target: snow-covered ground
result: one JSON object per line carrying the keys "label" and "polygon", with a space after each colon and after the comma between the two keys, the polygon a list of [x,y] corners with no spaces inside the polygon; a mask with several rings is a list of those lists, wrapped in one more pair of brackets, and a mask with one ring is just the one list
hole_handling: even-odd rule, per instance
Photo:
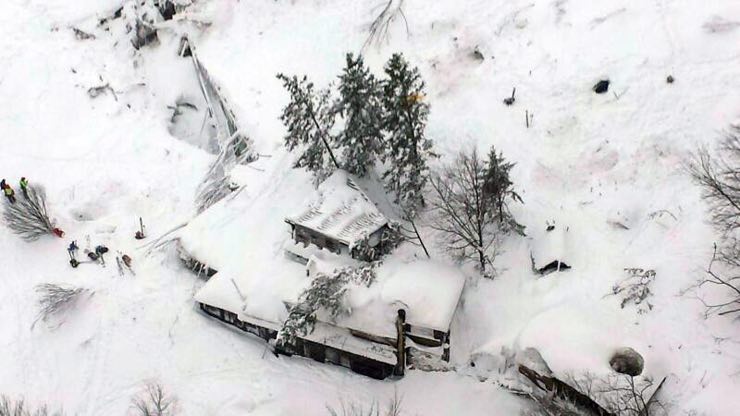
{"label": "snow-covered ground", "polygon": [[[442,373],[411,372],[401,381],[377,381],[304,359],[272,356],[260,340],[234,331],[198,313],[191,298],[202,283],[182,267],[173,249],[147,252],[132,236],[142,215],[151,238],[193,218],[195,189],[214,156],[167,133],[174,100],[199,93],[190,61],[176,56],[180,32],[189,32],[200,57],[232,105],[243,129],[264,156],[240,175],[247,188],[227,204],[242,208],[255,232],[243,238],[251,244],[262,235],[275,242],[288,233],[282,217],[312,193],[309,175],[291,169],[292,156],[282,146],[283,127],[277,117],[287,98],[274,74],[307,74],[320,86],[332,81],[342,66],[345,52],[361,50],[371,18],[379,11],[377,3],[324,0],[262,2],[201,0],[190,16],[213,24],[205,29],[182,23],[160,31],[160,44],[135,55],[120,24],[111,23],[109,32],[96,27],[96,20],[118,8],[119,0],[6,0],[0,8],[0,175],[15,185],[20,175],[47,187],[51,211],[67,234],[64,240],[48,238],[28,244],[0,226],[0,392],[82,415],[126,415],[132,397],[148,379],[156,379],[177,396],[184,415],[325,415],[325,405],[345,400],[382,401],[399,391],[407,414],[516,414],[523,403],[490,382],[479,382],[469,364],[471,354],[537,346],[554,371],[608,370],[608,351],[630,345],[644,355],[648,372],[670,376],[664,390],[674,415],[693,410],[708,415],[731,415],[740,405],[740,334],[737,324],[725,318],[704,319],[702,304],[682,291],[702,275],[717,236],[708,225],[699,193],[681,170],[681,162],[698,144],[716,142],[722,129],[740,117],[740,26],[740,4],[736,0],[590,1],[404,1],[409,33],[401,19],[391,25],[388,41],[366,49],[366,60],[377,74],[391,53],[401,51],[425,76],[431,110],[428,132],[446,162],[467,145],[486,151],[493,144],[517,164],[513,177],[526,203],[514,209],[518,219],[532,231],[529,238],[509,238],[496,262],[498,273],[494,281],[469,280],[452,329],[452,362],[459,371]],[[95,291],[61,322],[33,324],[37,313],[35,285],[46,282],[69,282]],[[568,228],[563,260],[573,269],[541,278],[531,273],[530,252],[547,220]],[[633,306],[620,309],[617,297],[604,297],[628,266],[656,270],[652,311],[639,316]],[[92,246],[102,243],[133,257],[136,276],[120,277],[110,255],[106,269],[89,263],[70,269],[65,248],[71,238],[85,248],[88,234]],[[608,95],[595,95],[590,86],[605,76],[612,81]],[[90,99],[87,89],[108,83],[117,92]],[[76,40],[71,25],[95,34],[95,40]],[[501,101],[517,87],[516,104],[507,108]],[[727,22],[723,31],[708,30],[719,18]],[[226,259],[250,256],[237,251],[220,255]],[[525,110],[534,115],[531,128],[525,128]],[[413,248],[403,247],[398,255],[413,256]],[[445,260],[440,247],[433,247],[433,256]],[[476,48],[485,56],[482,62],[472,57]]]}

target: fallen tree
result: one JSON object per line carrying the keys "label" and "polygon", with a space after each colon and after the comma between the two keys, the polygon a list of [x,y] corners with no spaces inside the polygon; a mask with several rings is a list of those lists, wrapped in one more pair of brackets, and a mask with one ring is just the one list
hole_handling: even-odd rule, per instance
{"label": "fallen tree", "polygon": [[46,195],[42,187],[34,186],[29,186],[25,196],[17,199],[15,203],[7,203],[5,207],[5,211],[3,216],[8,227],[26,241],[34,241],[43,236],[49,234],[56,234],[55,227],[48,213],[46,203]]}

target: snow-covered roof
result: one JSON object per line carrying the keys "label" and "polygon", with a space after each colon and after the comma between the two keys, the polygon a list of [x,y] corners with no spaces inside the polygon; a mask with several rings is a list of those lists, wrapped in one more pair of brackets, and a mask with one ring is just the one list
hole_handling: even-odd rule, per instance
{"label": "snow-covered roof", "polygon": [[215,307],[236,313],[241,312],[245,301],[242,294],[236,285],[236,281],[232,277],[217,272],[195,295],[195,300]]}
{"label": "snow-covered roof", "polygon": [[406,313],[406,322],[413,326],[446,332],[448,331],[465,283],[465,277],[457,268],[429,260],[420,260],[407,263],[395,260],[389,260],[377,270],[377,281],[369,287],[358,285],[348,291],[348,303],[353,312],[350,316],[344,317],[337,322],[340,325],[378,335],[396,337],[394,324],[398,309],[404,309]]}
{"label": "snow-covered roof", "polygon": [[569,235],[569,226],[560,224],[544,225],[538,228],[529,228],[531,249],[535,267],[538,271],[554,261],[564,262],[568,264],[570,246]]}
{"label": "snow-covered roof", "polygon": [[289,216],[285,219],[289,223],[302,226],[316,231],[326,236],[344,243],[351,247],[358,241],[373,233],[388,223],[388,219],[382,214],[350,174],[343,170],[337,170],[323,182],[319,185],[316,195],[312,196],[306,204],[304,209],[297,214]]}

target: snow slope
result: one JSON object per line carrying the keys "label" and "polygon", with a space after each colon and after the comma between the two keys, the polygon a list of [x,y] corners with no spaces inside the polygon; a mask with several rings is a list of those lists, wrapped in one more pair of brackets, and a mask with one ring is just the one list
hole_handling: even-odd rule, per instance
{"label": "snow slope", "polygon": [[[274,74],[306,74],[323,86],[339,73],[346,51],[360,51],[377,4],[323,0],[292,2],[203,1],[192,15],[214,22],[205,32],[186,24],[166,31],[159,46],[134,55],[121,26],[114,22],[108,32],[95,28],[95,19],[116,9],[117,0],[6,0],[0,10],[0,131],[3,147],[1,175],[14,184],[21,175],[46,186],[52,211],[69,238],[25,243],[0,226],[0,329],[0,392],[64,407],[70,415],[126,415],[131,398],[147,379],[158,379],[178,397],[184,415],[226,415],[325,414],[325,405],[343,400],[384,400],[398,390],[408,414],[515,414],[522,403],[502,390],[468,375],[470,353],[537,346],[554,370],[564,373],[586,367],[607,372],[610,349],[629,344],[645,355],[648,372],[670,375],[666,390],[674,406],[670,413],[733,414],[740,403],[731,393],[739,389],[738,325],[724,318],[703,319],[701,302],[681,293],[706,267],[716,235],[708,225],[698,191],[680,170],[681,162],[698,144],[715,142],[721,129],[740,115],[740,27],[711,32],[707,25],[718,18],[740,22],[740,4],[733,0],[698,3],[688,0],[590,2],[583,0],[553,1],[404,1],[409,33],[400,19],[392,24],[388,41],[366,50],[367,60],[378,74],[391,52],[402,51],[424,74],[432,107],[428,132],[446,161],[467,145],[487,151],[492,143],[517,165],[514,178],[526,203],[514,209],[521,222],[534,230],[549,221],[570,225],[570,272],[539,278],[531,273],[528,239],[508,239],[496,263],[499,272],[494,282],[470,279],[452,329],[453,362],[460,371],[447,373],[410,372],[403,380],[379,382],[300,358],[272,357],[261,341],[230,330],[197,312],[191,297],[202,283],[182,268],[171,248],[149,254],[132,237],[140,215],[152,237],[192,218],[195,188],[214,156],[168,135],[169,106],[179,97],[198,94],[189,61],[175,57],[180,31],[189,31],[209,72],[221,85],[244,128],[264,156],[242,175],[247,187],[233,204],[250,204],[255,234],[287,232],[282,217],[311,193],[309,175],[289,169],[293,157],[282,148],[283,127],[277,117],[287,98]],[[35,324],[35,284],[52,281],[81,285],[96,291],[61,322]],[[652,311],[642,316],[607,295],[626,267],[656,269]],[[110,254],[107,268],[85,263],[75,270],[67,266],[66,243],[75,237],[84,249],[87,234],[93,246],[100,243],[133,256],[136,276],[119,277]],[[607,95],[594,95],[589,88],[604,76],[613,82]],[[86,89],[107,83],[117,92],[89,99]],[[77,41],[70,25],[92,31],[96,40]],[[517,86],[517,102],[509,108],[500,102]],[[421,255],[411,247],[402,247],[398,256]],[[486,58],[481,63],[471,57],[476,46]],[[531,128],[524,126],[525,109],[534,116]],[[434,258],[445,259],[438,246],[433,249]],[[226,259],[250,253],[220,253]],[[614,228],[609,221],[625,224],[629,230]],[[676,78],[674,85],[664,83],[668,73]]]}

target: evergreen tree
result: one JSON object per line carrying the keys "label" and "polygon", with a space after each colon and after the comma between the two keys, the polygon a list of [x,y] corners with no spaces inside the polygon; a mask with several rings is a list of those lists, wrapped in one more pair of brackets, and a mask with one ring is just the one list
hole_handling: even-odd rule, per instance
{"label": "evergreen tree", "polygon": [[428,158],[437,156],[432,150],[432,141],[424,137],[429,107],[423,100],[425,84],[417,68],[410,69],[408,63],[401,54],[394,54],[386,65],[385,70],[387,77],[383,82],[383,102],[384,112],[382,126],[387,135],[385,161],[389,161],[389,167],[383,176],[388,189],[396,194],[396,200],[404,209],[406,216],[410,219],[414,218],[419,208],[424,205],[423,190],[427,182],[429,169],[427,165]]}
{"label": "evergreen tree", "polygon": [[500,226],[503,231],[514,231],[520,234],[524,235],[524,227],[514,219],[509,210],[507,202],[510,199],[517,202],[523,203],[523,200],[513,188],[513,183],[510,178],[510,172],[516,163],[507,162],[500,151],[497,155],[496,149],[492,146],[489,152],[488,159],[486,166],[483,189],[485,196],[494,207],[496,218]]}
{"label": "evergreen tree", "polygon": [[300,146],[303,151],[294,165],[295,168],[305,168],[314,173],[319,181],[335,168],[339,167],[330,146],[329,130],[333,127],[335,120],[335,114],[330,105],[330,89],[315,92],[314,85],[305,75],[301,80],[297,76],[289,77],[279,73],[277,77],[282,81],[290,96],[290,103],[283,109],[280,119],[287,127],[288,132],[284,139],[285,146],[291,151]]}
{"label": "evergreen tree", "polygon": [[345,121],[344,129],[336,138],[337,144],[343,147],[343,167],[349,172],[361,177],[365,175],[382,152],[383,138],[381,126],[382,118],[382,111],[380,85],[378,81],[365,65],[361,56],[354,58],[352,53],[346,55],[346,66],[339,77],[340,81],[339,88],[340,99],[337,106],[337,111]]}

